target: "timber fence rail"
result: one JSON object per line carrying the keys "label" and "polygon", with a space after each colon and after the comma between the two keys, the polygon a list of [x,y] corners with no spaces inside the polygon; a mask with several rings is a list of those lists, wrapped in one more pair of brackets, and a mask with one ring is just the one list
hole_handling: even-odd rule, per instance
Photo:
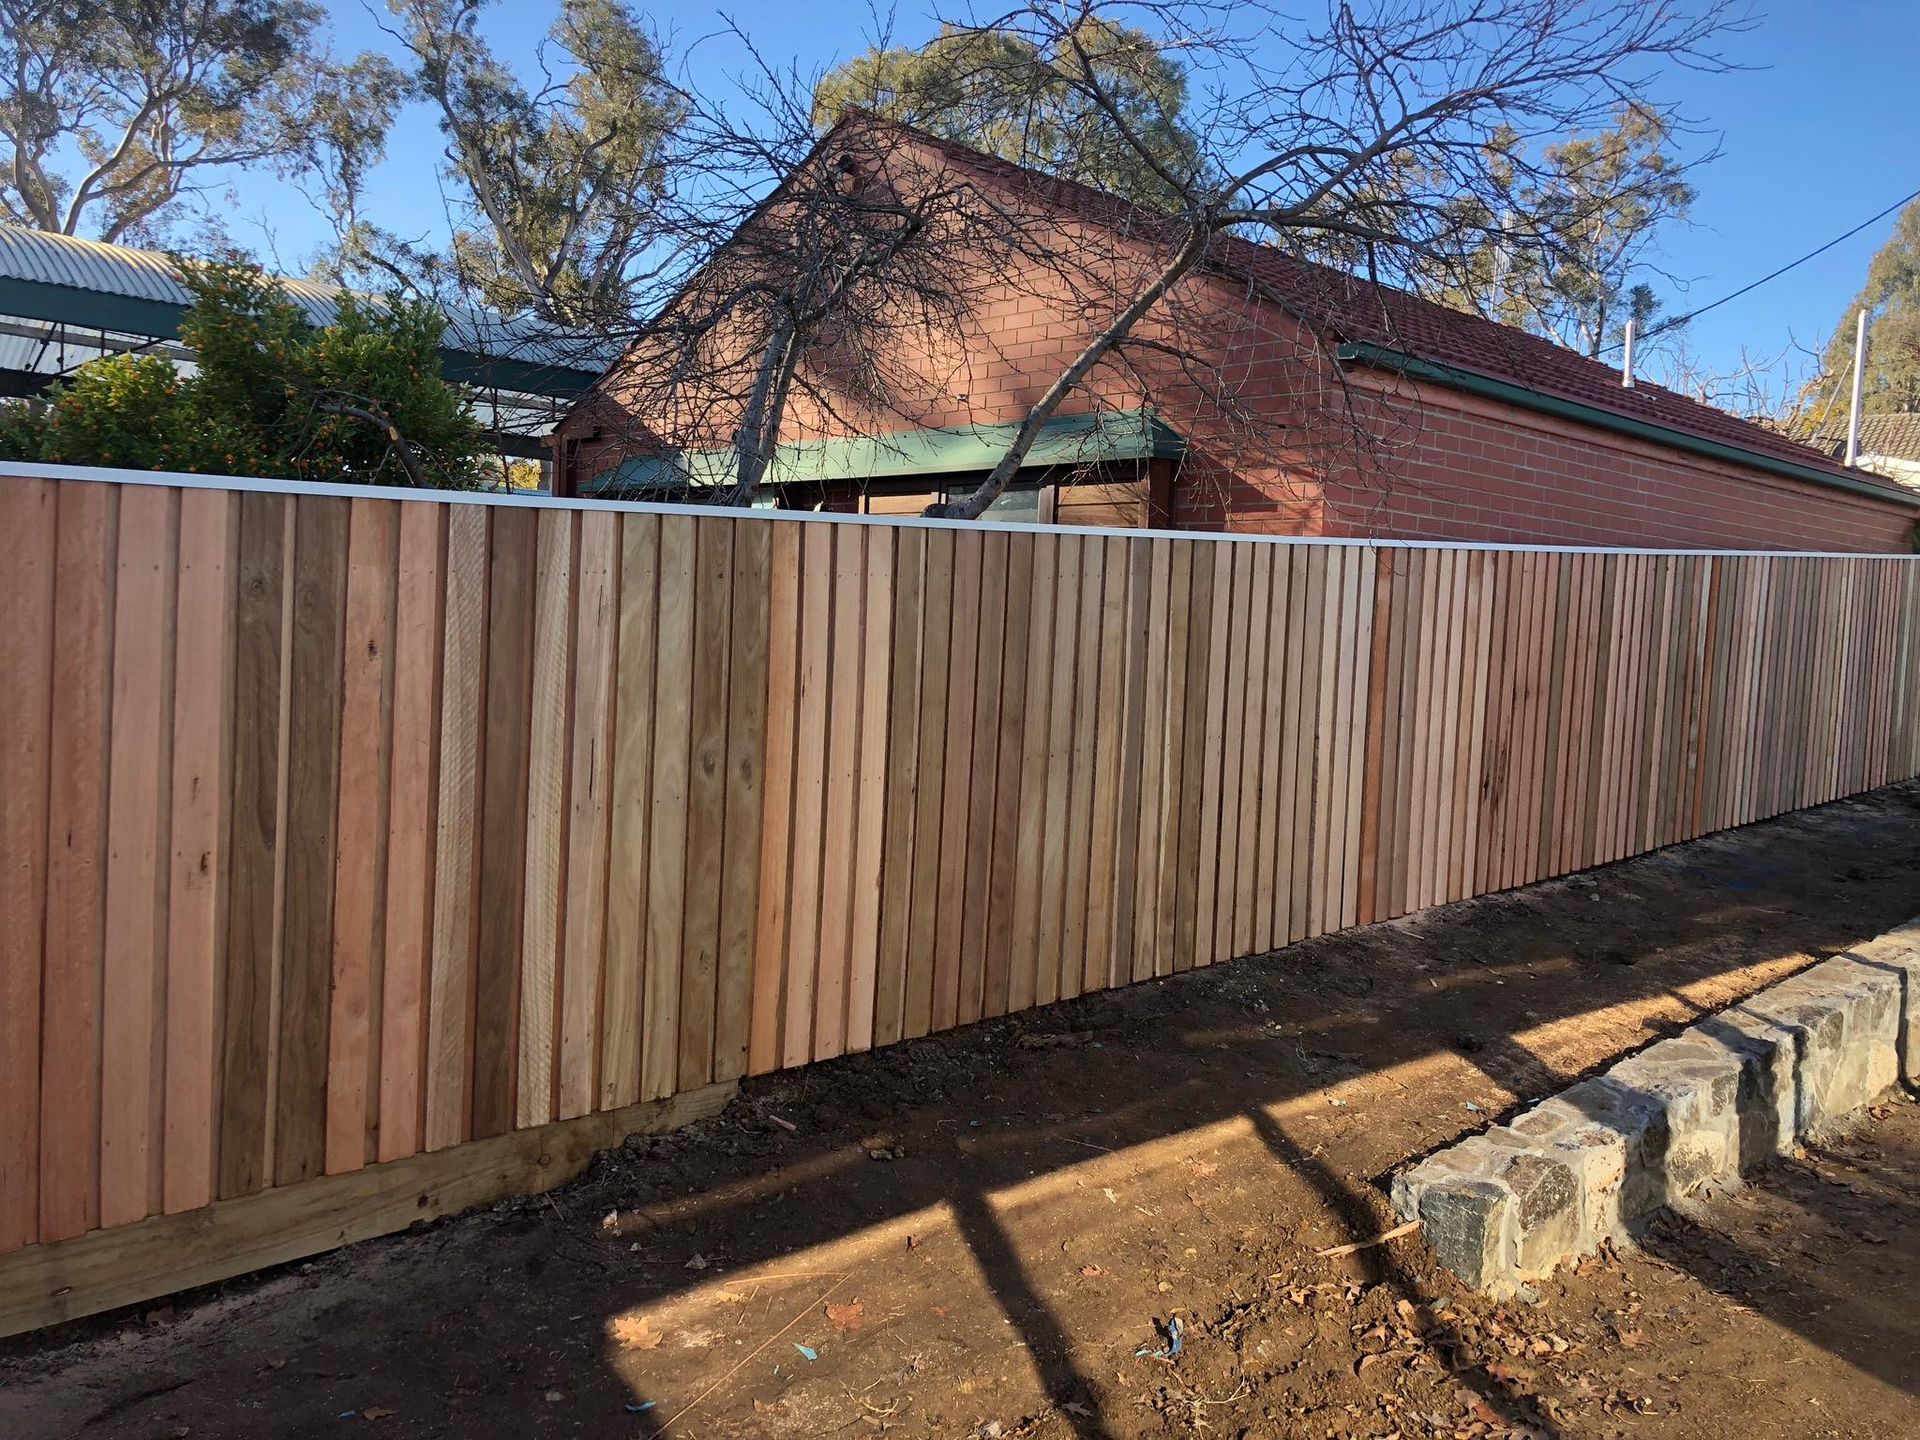
{"label": "timber fence rail", "polygon": [[[1920,563],[1914,559],[1362,544],[833,518],[466,497],[6,466],[0,480],[0,1333],[301,1253],[537,1181],[556,1153],[718,1105],[730,1082],[1532,881],[1914,776],[1920,769]],[[220,1250],[219,1234],[289,1228]]]}

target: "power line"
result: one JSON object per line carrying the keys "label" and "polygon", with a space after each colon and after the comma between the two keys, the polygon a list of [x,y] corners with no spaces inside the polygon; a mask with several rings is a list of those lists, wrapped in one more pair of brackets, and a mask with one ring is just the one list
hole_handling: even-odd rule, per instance
{"label": "power line", "polygon": [[[1920,190],[1916,190],[1821,246],[1734,291],[1692,311],[1652,327],[1639,338],[1646,339],[1685,324],[1714,309],[1742,296],[1835,247],[1920,197]],[[1614,342],[1603,349],[1602,354],[1621,348],[1623,342]]]}

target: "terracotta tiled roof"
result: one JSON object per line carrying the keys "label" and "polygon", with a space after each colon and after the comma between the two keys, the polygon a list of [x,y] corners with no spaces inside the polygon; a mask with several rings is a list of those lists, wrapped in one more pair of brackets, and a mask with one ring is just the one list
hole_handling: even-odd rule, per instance
{"label": "terracotta tiled roof", "polygon": [[[1920,462],[1920,412],[1862,415],[1858,448],[1862,456],[1876,456]],[[1836,431],[1820,436],[1817,442],[1834,455],[1843,454],[1847,442],[1844,421]]]}
{"label": "terracotta tiled roof", "polygon": [[[1209,263],[1215,270],[1253,281],[1270,296],[1337,341],[1371,345],[1620,416],[1887,490],[1890,496],[1908,499],[1910,492],[1846,467],[1822,450],[1641,379],[1631,389],[1622,385],[1619,370],[1532,334],[1237,237],[1223,237]],[[904,126],[872,122],[910,141],[934,147],[951,161],[1031,197],[1074,210],[1074,214],[1138,232],[1169,223],[1164,217],[1076,182],[1063,181]]]}

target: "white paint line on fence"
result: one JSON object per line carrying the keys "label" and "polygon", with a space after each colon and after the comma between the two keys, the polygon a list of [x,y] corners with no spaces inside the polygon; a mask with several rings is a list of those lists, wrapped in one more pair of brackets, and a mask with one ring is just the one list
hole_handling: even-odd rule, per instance
{"label": "white paint line on fence", "polygon": [[543,494],[418,489],[80,466],[47,465],[0,461],[0,478],[44,479],[358,499],[429,501],[538,509],[553,508],[586,511],[868,525],[897,528],[948,529],[1073,535],[1358,548],[1380,550],[1406,549],[1559,554],[1920,560],[1920,555],[1862,552],[1579,546],[1491,542],[1297,536],[1243,532],[1051,525],[733,507],[558,498]]}

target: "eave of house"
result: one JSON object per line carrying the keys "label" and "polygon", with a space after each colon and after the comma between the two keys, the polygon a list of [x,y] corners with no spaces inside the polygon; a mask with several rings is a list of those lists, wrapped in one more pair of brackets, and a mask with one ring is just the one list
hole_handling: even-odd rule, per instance
{"label": "eave of house", "polygon": [[[782,444],[768,470],[766,483],[782,485],[981,473],[993,469],[1020,428],[1016,422],[926,429]],[[1053,418],[1021,462],[1023,469],[1099,464],[1177,457],[1185,452],[1185,440],[1146,408]],[[734,462],[732,450],[714,449],[626,459],[615,470],[581,484],[581,494],[596,494],[611,490],[724,484],[731,480]]]}

